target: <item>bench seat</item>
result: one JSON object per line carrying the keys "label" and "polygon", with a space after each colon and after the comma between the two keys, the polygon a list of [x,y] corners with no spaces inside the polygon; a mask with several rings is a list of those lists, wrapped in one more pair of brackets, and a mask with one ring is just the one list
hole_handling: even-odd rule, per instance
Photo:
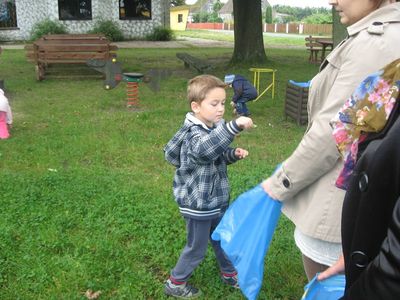
{"label": "bench seat", "polygon": [[185,69],[191,67],[196,70],[200,73],[204,73],[212,69],[212,66],[207,62],[201,59],[194,57],[187,53],[178,53],[177,52],[176,57],[184,62]]}

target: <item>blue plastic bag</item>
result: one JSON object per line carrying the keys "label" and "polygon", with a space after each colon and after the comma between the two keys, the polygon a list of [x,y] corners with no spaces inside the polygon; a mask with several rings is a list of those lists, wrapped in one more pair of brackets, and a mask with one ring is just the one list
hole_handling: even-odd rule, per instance
{"label": "blue plastic bag", "polygon": [[305,291],[301,299],[302,300],[337,300],[341,298],[344,294],[345,286],[345,275],[336,275],[328,278],[322,281],[317,280],[318,273],[304,288]]}
{"label": "blue plastic bag", "polygon": [[264,257],[267,252],[281,212],[281,202],[274,200],[267,195],[260,185],[240,195],[227,210],[224,216],[212,235],[212,239],[221,241],[221,246],[238,272],[238,278],[240,289],[247,298],[251,300],[256,299],[262,284],[263,278]]}
{"label": "blue plastic bag", "polygon": [[290,83],[296,86],[305,88],[310,86],[311,82],[312,81],[304,82],[298,82],[291,80],[289,80]]}

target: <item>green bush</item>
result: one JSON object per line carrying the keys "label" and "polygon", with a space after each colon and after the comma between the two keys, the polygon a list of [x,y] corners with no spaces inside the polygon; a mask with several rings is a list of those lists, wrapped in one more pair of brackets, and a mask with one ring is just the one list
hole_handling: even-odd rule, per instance
{"label": "green bush", "polygon": [[172,30],[168,28],[160,27],[156,27],[151,34],[147,35],[146,38],[147,40],[152,41],[169,41],[174,39],[174,34]]}
{"label": "green bush", "polygon": [[124,39],[122,31],[117,24],[110,20],[97,20],[95,24],[93,29],[89,31],[89,33],[98,34],[103,34],[111,41],[121,41]]}
{"label": "green bush", "polygon": [[31,33],[31,40],[35,40],[42,37],[43,35],[50,34],[63,34],[67,33],[67,30],[65,26],[59,22],[48,19],[39,22],[33,25]]}

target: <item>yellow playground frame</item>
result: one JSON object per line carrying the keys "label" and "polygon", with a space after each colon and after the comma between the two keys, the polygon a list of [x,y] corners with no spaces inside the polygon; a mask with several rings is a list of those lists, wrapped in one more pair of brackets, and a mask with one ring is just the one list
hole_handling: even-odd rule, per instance
{"label": "yellow playground frame", "polygon": [[[260,99],[267,91],[271,89],[272,91],[272,99],[274,99],[275,93],[275,74],[277,71],[276,69],[264,68],[250,68],[249,70],[254,73],[253,80],[253,84],[257,90],[258,96],[254,101],[256,101]],[[264,73],[271,73],[272,75],[272,81],[260,94],[260,84],[261,74]]]}

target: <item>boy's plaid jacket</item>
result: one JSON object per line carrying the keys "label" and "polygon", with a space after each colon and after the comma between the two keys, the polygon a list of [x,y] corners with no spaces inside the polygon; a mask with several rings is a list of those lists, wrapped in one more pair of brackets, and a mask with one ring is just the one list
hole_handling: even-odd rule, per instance
{"label": "boy's plaid jacket", "polygon": [[226,210],[229,204],[229,194],[230,190],[227,173],[227,165],[239,159],[234,155],[235,149],[229,147],[234,138],[241,130],[234,120],[228,123],[222,121],[215,127],[211,129],[195,117],[192,113],[188,113],[183,125],[180,129],[164,148],[165,156],[166,160],[176,167],[173,186],[174,195],[183,216],[196,219],[209,219],[217,217]]}

